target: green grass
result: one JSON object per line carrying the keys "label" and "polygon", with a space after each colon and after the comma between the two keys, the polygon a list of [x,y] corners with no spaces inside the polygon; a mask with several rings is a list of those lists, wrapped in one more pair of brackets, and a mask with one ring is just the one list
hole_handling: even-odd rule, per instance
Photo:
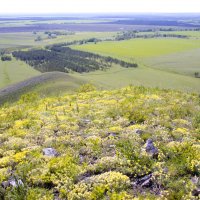
{"label": "green grass", "polygon": [[23,94],[27,93],[34,92],[40,95],[41,96],[57,96],[64,92],[71,92],[73,91],[81,85],[85,83],[84,79],[74,77],[68,74],[61,72],[47,72],[30,78],[15,84],[13,84],[0,90],[0,104],[4,103],[5,102],[10,102],[15,101]]}
{"label": "green grass", "polygon": [[[180,90],[200,92],[200,80],[186,75],[192,75],[200,66],[198,65],[199,61],[198,53],[200,45],[200,40],[184,39],[135,39],[131,40],[116,42],[104,42],[96,44],[88,44],[80,46],[73,46],[73,48],[81,50],[88,51],[111,56],[130,61],[135,61],[139,63],[139,67],[136,69],[120,69],[115,67],[106,72],[95,72],[82,75],[77,75],[85,78],[106,88],[115,88],[131,84],[136,85],[140,85],[164,88],[172,88]],[[168,65],[162,63],[161,58],[165,59]],[[157,67],[156,62],[160,63]],[[176,73],[182,73],[182,75]],[[176,62],[172,60],[176,60]]]}
{"label": "green grass", "polygon": [[181,52],[192,49],[200,47],[200,40],[184,39],[134,39],[130,40],[121,41],[115,42],[117,41],[111,42],[104,42],[96,44],[88,44],[80,46],[74,46],[75,49],[94,52],[109,55],[126,59],[141,59],[149,57],[157,56],[162,55],[179,52]]}
{"label": "green grass", "polygon": [[32,34],[34,33],[0,33],[0,49],[9,48],[18,48],[18,47],[22,48],[28,46],[30,46],[34,44],[34,40],[36,37],[36,36]]}
{"label": "green grass", "polygon": [[148,65],[154,68],[158,68],[159,69],[168,71],[182,74],[187,75],[194,77],[194,73],[197,72],[199,72],[200,74],[200,61],[199,57],[200,53],[200,47],[199,49],[195,49],[179,53],[170,54],[156,57],[145,59],[144,62]]}
{"label": "green grass", "polygon": [[[78,32],[74,35],[69,35],[57,36],[57,38],[52,39],[48,39],[44,32],[39,32],[36,34],[31,33],[33,32],[25,32],[21,33],[0,33],[0,49],[8,48],[10,49],[14,49],[30,47],[34,46],[35,47],[43,47],[46,45],[57,43],[70,42],[75,40],[79,40],[88,39],[94,37],[101,39],[110,38],[111,38],[117,33],[105,32]],[[35,40],[39,35],[44,40],[40,41],[35,41]]]}
{"label": "green grass", "polygon": [[137,68],[124,68],[117,66],[115,66],[110,69],[106,71],[99,71],[81,74],[76,73],[71,75],[77,78],[79,78],[96,85],[101,88],[108,89],[118,88],[126,86],[131,84],[134,85],[153,87],[166,88],[174,89],[191,92],[200,92],[200,80],[195,78],[183,75],[168,72],[144,66],[145,65],[141,65]]}
{"label": "green grass", "polygon": [[[75,77],[70,74],[64,74],[65,77],[62,77],[51,80],[51,79],[47,82],[42,83],[38,84],[38,86],[32,89],[32,91],[37,93],[43,96],[56,96],[61,94],[65,92],[74,92],[75,88],[76,89],[85,83],[87,83],[85,80],[80,77]],[[54,72],[52,73],[56,73],[58,72]]]}
{"label": "green grass", "polygon": [[[78,32],[74,35],[60,36],[54,39],[45,39],[39,42],[35,42],[34,40],[39,34],[43,38],[48,37],[42,32],[40,32],[35,35],[32,33],[12,33],[0,34],[0,50],[3,49],[8,48],[13,50],[17,50],[20,48],[24,49],[25,48],[30,47],[43,48],[45,45],[57,43],[68,42],[76,40],[88,39],[89,38],[94,37],[102,39],[113,37],[115,33],[103,32],[98,32],[94,33],[90,32]],[[40,74],[41,73],[35,70],[24,62],[14,59],[10,62],[4,62],[0,61],[0,88],[6,87],[7,85],[16,83]],[[59,82],[59,86],[64,88],[66,83],[61,84],[61,82]],[[59,87],[55,84],[52,86],[57,88]]]}
{"label": "green grass", "polygon": [[13,60],[11,61],[3,61],[5,62],[0,61],[0,88],[4,87],[10,84],[16,83],[23,80],[27,79],[33,76],[38,75],[41,73],[35,70],[24,62],[20,61],[18,61],[13,58]]}
{"label": "green grass", "polygon": [[[187,39],[135,39],[133,40],[114,42],[103,42],[95,44],[89,44],[77,46],[73,46],[73,48],[111,56],[130,61],[135,61],[139,63],[139,67],[135,69],[128,69],[115,66],[105,72],[103,71],[99,71],[81,74],[74,73],[70,75],[78,80],[93,83],[99,87],[111,89],[126,86],[130,84],[164,88],[170,88],[187,91],[200,92],[200,79],[196,79],[185,75],[192,75],[199,68],[198,49],[200,47],[199,40]],[[1,74],[0,88],[12,83],[16,82],[32,76],[39,72],[37,72],[22,62],[13,60],[11,63],[7,62],[0,65],[2,73]],[[73,36],[65,36],[61,39],[64,41],[64,37],[69,37],[67,41],[73,40],[77,38],[88,38],[93,36],[100,37],[106,37],[110,36],[110,33],[78,33]],[[55,83],[51,85],[47,85],[48,89],[61,87],[65,88],[65,82],[57,84]],[[16,66],[21,65],[21,70],[17,71],[18,75],[16,77]],[[178,73],[182,73],[184,75],[176,74]],[[191,60],[191,56],[193,56]]]}

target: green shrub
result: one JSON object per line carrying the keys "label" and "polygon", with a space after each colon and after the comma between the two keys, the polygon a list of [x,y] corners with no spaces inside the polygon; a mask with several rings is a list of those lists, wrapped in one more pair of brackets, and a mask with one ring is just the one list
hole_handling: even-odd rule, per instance
{"label": "green shrub", "polygon": [[80,87],[77,91],[80,93],[84,93],[94,91],[96,90],[96,87],[93,85],[89,83],[87,84],[85,84],[81,86]]}
{"label": "green shrub", "polygon": [[107,172],[100,175],[90,177],[78,183],[70,193],[69,192],[68,199],[71,200],[76,200],[80,199],[83,200],[102,199],[110,192],[119,192],[123,190],[126,190],[130,185],[130,181],[128,177],[118,172]]}
{"label": "green shrub", "polygon": [[26,200],[53,200],[54,198],[54,197],[51,191],[45,189],[39,188],[30,188],[27,193],[27,195]]}

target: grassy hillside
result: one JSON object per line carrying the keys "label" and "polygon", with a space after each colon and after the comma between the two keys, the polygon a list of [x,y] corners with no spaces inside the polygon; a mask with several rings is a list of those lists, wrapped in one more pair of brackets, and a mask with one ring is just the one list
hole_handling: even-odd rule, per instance
{"label": "grassy hillside", "polygon": [[178,73],[191,76],[194,77],[194,73],[197,72],[199,72],[200,74],[200,61],[199,57],[200,53],[200,48],[196,49],[194,49],[183,52],[174,53],[166,55],[155,57],[145,59],[144,62],[148,64],[150,66],[154,68],[156,68],[167,71]]}
{"label": "grassy hillside", "polygon": [[19,82],[6,87],[0,90],[0,104],[7,102],[13,101],[17,100],[20,96],[21,95],[28,92],[35,92],[41,95],[42,96],[46,95],[50,96],[52,95],[56,96],[65,91],[71,92],[72,91],[76,88],[80,86],[82,84],[86,82],[80,78],[78,79],[69,75],[65,73],[59,72],[47,72],[49,73],[44,73],[40,75],[31,77],[32,78],[27,79],[24,81]]}
{"label": "grassy hillside", "polygon": [[33,76],[39,75],[41,73],[35,70],[27,64],[26,63],[21,61],[17,61],[17,60],[13,58],[12,61],[3,61],[5,62],[0,61],[0,88],[2,88],[9,85],[17,82],[22,81],[29,78]]}
{"label": "grassy hillside", "polygon": [[197,178],[200,174],[200,147],[199,143],[200,123],[200,113],[199,95],[183,93],[175,91],[152,89],[141,87],[128,87],[123,89],[110,91],[96,91],[92,85],[85,85],[80,88],[78,93],[40,99],[35,94],[27,94],[14,104],[8,104],[0,108],[0,183],[0,197],[7,199],[19,199],[36,200],[40,199],[51,200],[55,199],[82,200],[107,199],[113,200],[152,199],[168,200],[198,199],[199,182]]}
{"label": "grassy hillside", "polygon": [[148,87],[157,87],[161,88],[174,89],[191,92],[200,92],[200,79],[195,78],[183,75],[167,72],[160,70],[151,68],[140,64],[138,68],[124,68],[117,66],[113,66],[112,68],[105,71],[98,71],[87,73],[80,74],[76,73],[70,75],[78,79],[82,79],[86,81],[86,82],[90,82],[96,85],[101,88],[108,89],[115,89],[127,86],[131,84],[140,86],[142,85]]}

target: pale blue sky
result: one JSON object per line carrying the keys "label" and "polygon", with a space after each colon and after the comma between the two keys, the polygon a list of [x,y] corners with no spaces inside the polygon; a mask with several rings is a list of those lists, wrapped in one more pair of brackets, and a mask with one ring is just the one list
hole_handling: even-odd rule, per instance
{"label": "pale blue sky", "polygon": [[166,12],[170,13],[183,12],[200,12],[200,0],[0,0],[0,14],[28,13],[98,13],[105,13],[126,12]]}

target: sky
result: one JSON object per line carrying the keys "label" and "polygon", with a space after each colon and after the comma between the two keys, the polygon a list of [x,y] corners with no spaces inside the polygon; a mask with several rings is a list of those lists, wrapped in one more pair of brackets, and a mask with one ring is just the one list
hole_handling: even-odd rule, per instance
{"label": "sky", "polygon": [[143,12],[154,13],[154,12],[176,13],[187,12],[191,13],[200,12],[200,0],[0,0],[0,15],[5,14],[34,14],[63,13],[67,13],[65,14],[72,13],[134,13]]}

